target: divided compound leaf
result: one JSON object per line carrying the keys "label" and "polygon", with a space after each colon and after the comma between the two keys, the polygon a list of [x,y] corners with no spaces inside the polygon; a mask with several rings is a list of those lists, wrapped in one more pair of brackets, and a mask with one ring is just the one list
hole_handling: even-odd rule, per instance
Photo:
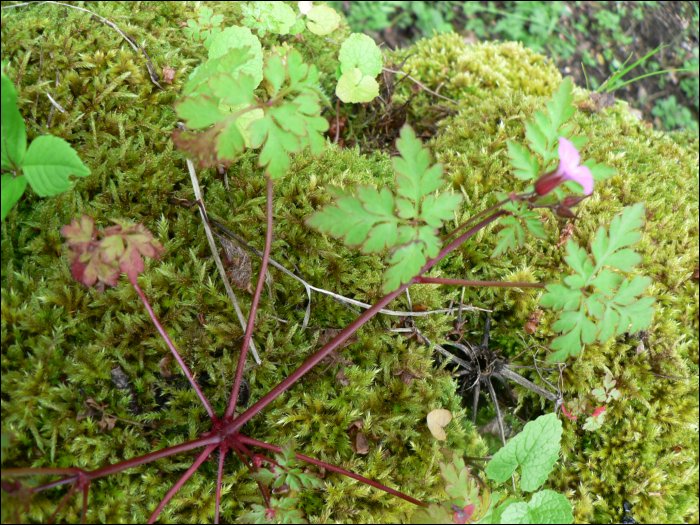
{"label": "divided compound leaf", "polygon": [[511,164],[514,168],[514,175],[518,178],[524,180],[528,180],[536,178],[540,171],[540,165],[536,158],[532,156],[529,149],[522,145],[511,140],[507,140],[508,152]]}
{"label": "divided compound leaf", "polygon": [[0,144],[1,154],[1,166],[3,170],[15,170],[23,164],[25,154],[27,147],[27,139],[24,121],[19,111],[17,104],[17,93],[12,82],[4,72],[8,62],[2,62],[1,85],[1,140]]}
{"label": "divided compound leaf", "polygon": [[522,432],[517,435],[495,454],[487,466],[486,471],[488,478],[498,482],[503,482],[511,476],[519,465],[521,469],[521,488],[525,491],[535,491],[547,478],[559,456],[562,425],[554,413],[538,417],[536,420],[527,423]]}
{"label": "divided compound leaf", "polygon": [[187,22],[188,26],[183,30],[187,36],[195,40],[204,40],[204,46],[208,49],[216,35],[221,32],[221,28],[217,27],[222,23],[224,19],[223,15],[214,15],[211,8],[204,6],[200,9],[198,20],[190,19]]}
{"label": "divided compound leaf", "polygon": [[[639,241],[644,211],[643,203],[639,203],[624,210],[613,218],[608,228],[600,227],[592,244],[592,251],[596,264],[572,239],[568,240],[565,260],[575,273],[565,278],[563,284],[548,285],[540,302],[541,306],[563,311],[552,327],[555,331],[568,332],[554,339],[549,347],[557,352],[548,356],[549,362],[562,361],[571,355],[578,355],[583,344],[590,344],[597,340],[603,343],[614,335],[620,335],[628,330],[634,332],[647,327],[651,322],[654,299],[650,297],[640,297],[651,283],[651,278],[640,276],[625,278],[606,266],[627,272],[643,260],[637,253],[627,247]],[[595,318],[596,322],[590,321],[589,316]]]}
{"label": "divided compound leaf", "polygon": [[39,196],[43,197],[56,195],[69,189],[71,184],[68,176],[86,177],[92,172],[83,164],[75,150],[63,139],[50,135],[43,135],[33,140],[26,153],[22,166],[22,170],[29,183]]}
{"label": "divided compound leaf", "polygon": [[436,257],[442,244],[436,234],[443,221],[451,218],[461,202],[461,195],[446,193],[435,196],[434,192],[443,185],[442,165],[430,165],[429,152],[421,143],[410,126],[404,125],[397,144],[401,156],[393,158],[393,164],[396,174],[398,196],[393,195],[386,187],[380,191],[371,187],[359,187],[354,196],[350,192],[334,188],[328,190],[337,202],[325,206],[307,219],[307,225],[338,238],[345,237],[345,244],[349,246],[360,246],[365,253],[378,252],[386,248],[394,250],[389,259],[390,266],[384,274],[384,294],[393,291],[419,273],[429,257]]}
{"label": "divided compound leaf", "polygon": [[241,9],[243,16],[242,23],[246,26],[257,31],[260,37],[264,37],[267,32],[283,35],[289,34],[291,29],[296,24],[296,16],[292,8],[287,4],[283,2],[267,1],[254,1],[242,4]]}
{"label": "divided compound leaf", "polygon": [[104,230],[96,231],[94,221],[91,217],[83,215],[80,221],[73,219],[70,225],[64,226],[60,232],[67,238],[68,247],[67,252],[68,261],[75,279],[87,286],[104,283],[116,287],[120,272],[126,273],[131,283],[136,285],[138,274],[144,271],[142,256],[159,259],[164,250],[162,246],[143,225],[132,223],[126,220],[112,219],[116,226],[109,227]]}
{"label": "divided compound leaf", "polygon": [[[498,233],[496,246],[491,257],[497,257],[505,253],[509,250],[513,250],[524,245],[525,239],[525,229],[535,236],[542,239],[546,239],[547,235],[537,213],[528,209],[527,203],[519,203],[509,202],[503,206],[503,210],[511,213],[511,215],[503,217],[499,222],[503,227]],[[505,195],[496,195],[500,199]]]}
{"label": "divided compound leaf", "polygon": [[248,27],[232,26],[225,29],[216,36],[209,50],[209,60],[222,57],[227,54],[233,49],[238,49],[249,48],[249,52],[253,55],[252,59],[246,61],[244,65],[240,68],[241,72],[252,76],[255,82],[255,88],[259,85],[263,78],[263,57],[262,48],[259,40]]}
{"label": "divided compound leaf", "polygon": [[324,5],[316,5],[307,14],[308,19],[307,24],[308,30],[319,36],[324,36],[329,34],[339,27],[341,20],[340,15],[331,7]]}

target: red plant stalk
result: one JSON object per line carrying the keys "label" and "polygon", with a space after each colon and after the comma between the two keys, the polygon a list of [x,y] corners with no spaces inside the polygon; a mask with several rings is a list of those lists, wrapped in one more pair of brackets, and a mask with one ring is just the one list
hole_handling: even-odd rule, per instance
{"label": "red plant stalk", "polygon": [[[427,509],[427,504],[377,482],[351,472],[331,464],[296,453],[296,458],[306,462],[346,476],[357,480],[361,482],[384,491],[390,494]],[[235,438],[239,441],[251,445],[256,446],[280,453],[282,448],[238,434]],[[263,456],[264,460],[275,465],[276,463],[267,457]]]}
{"label": "red plant stalk", "polygon": [[475,280],[467,280],[440,278],[435,278],[418,276],[413,279],[413,284],[440,284],[464,286],[478,286],[497,287],[520,288],[545,288],[545,285],[540,283],[516,282],[481,281]]}
{"label": "red plant stalk", "polygon": [[[422,282],[421,276],[460,245],[479,231],[507,213],[501,210],[481,221],[441,250],[437,256],[426,263],[417,276],[394,292],[383,297],[285,379],[242,414],[228,423],[220,424],[208,401],[195,382],[181,357],[155,315],[142,290],[134,283],[136,289],[159,332],[169,346],[212,419],[214,430],[204,437],[91,471],[74,468],[62,469],[41,468],[37,469],[20,468],[3,470],[3,476],[38,474],[72,474],[64,478],[32,489],[33,493],[72,483],[83,484],[83,522],[85,518],[89,482],[144,464],[203,446],[207,447],[181,478],[168,492],[150,518],[155,519],[165,505],[210,454],[228,436],[233,437],[234,450],[239,453],[239,446],[249,454],[244,443],[280,452],[281,448],[238,434],[238,430],[277,397],[312,369],[325,357],[336,349],[361,327],[412,284]],[[268,178],[268,228],[263,263],[242,349],[231,399],[227,408],[227,414],[232,414],[237,396],[236,386],[240,387],[244,362],[254,323],[254,318],[262,288],[271,246],[272,224],[272,181]],[[428,505],[381,484],[327,463],[302,455],[296,455],[299,459],[352,478],[423,507]],[[223,466],[224,459],[220,458],[220,472]],[[220,479],[217,488],[220,498]],[[68,494],[77,490],[75,486]]]}
{"label": "red plant stalk", "polygon": [[223,445],[219,445],[219,458],[217,476],[217,480],[215,498],[215,519],[214,521],[217,525],[220,521],[220,510],[221,490],[222,484],[223,470],[227,449],[227,447]]}
{"label": "red plant stalk", "polygon": [[[223,435],[230,435],[236,432],[270,403],[318,364],[329,354],[340,347],[345,341],[374,316],[413,283],[413,279],[402,286],[397,290],[383,297],[343,330],[334,338],[306,361],[289,376],[248,409],[222,428]],[[447,255],[468,239],[506,213],[502,210],[481,221],[440,251],[436,257],[429,260],[421,270],[419,276],[429,270]]]}
{"label": "red plant stalk", "polygon": [[223,419],[227,421],[232,418],[236,406],[246,358],[254,326],[257,309],[262,292],[271,250],[273,222],[273,184],[272,180],[268,175],[267,180],[267,228],[265,244],[260,272],[250,311],[247,325],[237,367],[231,396]]}
{"label": "red plant stalk", "polygon": [[157,318],[151,306],[142,290],[135,281],[132,284],[145,306],[152,320],[158,331],[163,338],[182,369],[206,410],[214,426],[218,423],[218,419],[211,406],[208,400],[204,395],[199,387],[181,356],[167,334],[167,333]]}
{"label": "red plant stalk", "polygon": [[187,470],[179,480],[174,484],[161,501],[150,517],[147,523],[152,524],[165,506],[186,482],[196,471],[203,462],[208,458],[209,454],[217,448],[219,444],[211,444],[199,455],[195,461]]}

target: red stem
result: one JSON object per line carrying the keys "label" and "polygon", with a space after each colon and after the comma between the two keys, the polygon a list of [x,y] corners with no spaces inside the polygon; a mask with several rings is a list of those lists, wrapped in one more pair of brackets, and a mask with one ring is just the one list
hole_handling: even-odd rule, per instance
{"label": "red stem", "polygon": [[199,397],[203,405],[207,411],[213,424],[218,423],[218,419],[213,410],[209,402],[200,389],[184,361],[156,316],[142,289],[134,281],[132,284],[143,302],[154,324],[175,357],[191,385]]}
{"label": "red stem", "polygon": [[224,445],[219,445],[219,461],[217,475],[217,481],[215,499],[215,519],[214,523],[219,525],[220,519],[220,508],[221,490],[224,464],[227,451],[227,447]]}
{"label": "red stem", "polygon": [[211,452],[217,448],[219,444],[211,444],[199,455],[195,461],[187,470],[183,475],[171,488],[166,494],[150,517],[147,523],[153,523],[165,506],[195,472],[199,467],[207,458]]}
{"label": "red stem", "polygon": [[53,514],[48,521],[49,524],[53,523],[54,520],[59,512],[66,503],[77,489],[78,488],[77,481],[69,490],[63,498]]}
{"label": "red stem", "polygon": [[[344,475],[386,492],[416,505],[426,508],[429,505],[377,482],[328,463],[305,456],[297,453],[296,457],[301,460],[340,474]],[[281,453],[281,448],[248,437],[240,434],[236,435],[237,440],[254,446],[258,446],[276,452]]]}
{"label": "red stem", "polygon": [[[313,355],[289,376],[275,387],[247,410],[240,415],[222,429],[224,435],[230,435],[236,432],[247,422],[292,385],[312,369],[331,352],[337,349],[354,333],[407,288],[414,281],[409,281],[397,290],[381,298],[377,303],[362,314],[328,343]],[[421,275],[430,269],[452,251],[476,233],[506,213],[505,211],[501,210],[480,222],[440,251],[437,257],[428,261],[418,274]]]}
{"label": "red stem", "polygon": [[442,284],[464,286],[478,286],[499,287],[522,288],[544,288],[546,285],[539,283],[515,282],[483,281],[436,278],[418,276],[413,279],[414,284]]}
{"label": "red stem", "polygon": [[253,331],[257,309],[263,288],[271,249],[273,225],[273,180],[268,176],[267,181],[267,228],[265,244],[260,272],[250,312],[236,371],[232,393],[225,413],[224,420],[230,420],[234,413],[237,401],[245,363],[249,346]]}

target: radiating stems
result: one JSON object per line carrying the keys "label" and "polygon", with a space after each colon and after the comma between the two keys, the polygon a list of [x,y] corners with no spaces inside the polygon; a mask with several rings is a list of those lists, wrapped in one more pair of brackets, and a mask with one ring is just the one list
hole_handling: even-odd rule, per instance
{"label": "radiating stems", "polygon": [[[296,458],[306,462],[349,477],[381,490],[419,506],[427,509],[427,504],[375,481],[369,479],[328,463],[305,456],[300,454],[296,454]],[[235,437],[239,441],[250,445],[257,446],[276,452],[281,453],[281,448],[248,437],[240,434]]]}
{"label": "radiating stems", "polygon": [[546,285],[539,283],[517,282],[482,281],[474,280],[446,279],[447,278],[435,278],[418,276],[412,280],[416,284],[441,284],[463,286],[477,286],[496,287],[519,288],[544,288]]}
{"label": "radiating stems", "polygon": [[[362,326],[405,290],[414,281],[409,281],[397,290],[383,297],[369,309],[362,314],[353,322],[344,329],[334,338],[306,361],[289,376],[270,391],[257,402],[236,418],[222,429],[224,435],[230,435],[236,432],[270,403],[324,359],[328,354],[337,349]],[[465,241],[506,213],[502,210],[481,221],[441,250],[438,256],[428,261],[418,274],[421,275],[429,270],[436,264]]]}
{"label": "radiating stems", "polygon": [[273,224],[273,183],[272,178],[267,176],[267,228],[265,244],[260,272],[249,315],[245,334],[239,358],[231,396],[225,413],[224,420],[228,420],[233,416],[239,393],[246,358],[254,327],[257,309],[263,288],[271,249]]}
{"label": "radiating stems", "polygon": [[153,523],[165,506],[207,458],[211,452],[217,448],[219,444],[211,444],[199,455],[195,461],[186,471],[183,475],[171,488],[166,494],[150,517],[147,523]]}
{"label": "radiating stems", "polygon": [[157,318],[143,291],[136,282],[131,282],[145,306],[152,320],[158,331],[165,341],[195,391],[206,410],[213,424],[218,423],[218,419],[209,402],[195,381],[187,366],[163,327]]}

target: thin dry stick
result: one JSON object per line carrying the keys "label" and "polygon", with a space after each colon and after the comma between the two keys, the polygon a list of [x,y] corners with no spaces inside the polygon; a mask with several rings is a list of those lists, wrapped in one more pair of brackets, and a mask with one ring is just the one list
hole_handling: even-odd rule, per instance
{"label": "thin dry stick", "polygon": [[404,75],[423,89],[433,95],[456,104],[458,102],[450,98],[444,96],[428,88],[416,79],[405,73],[400,71],[396,71],[386,68],[382,68],[382,70],[395,74],[400,74]]}
{"label": "thin dry stick", "polygon": [[[195,169],[191,160],[187,159],[187,163],[195,195],[200,207],[199,208],[202,218],[207,238],[220,275],[222,279],[228,295],[233,305],[242,328],[244,331],[248,321],[244,317],[231,286],[225,270],[221,261],[215,241],[213,237],[208,218],[204,205],[201,191]],[[256,363],[261,364],[260,358],[255,348],[253,341],[251,340],[250,345],[250,349]]]}
{"label": "thin dry stick", "polygon": [[[307,288],[329,296],[341,302],[352,304],[367,309],[372,307],[372,305],[334,293],[324,289],[313,286],[284,267],[271,258],[268,263],[302,284]],[[210,224],[235,241],[244,248],[262,258],[262,252],[246,243],[243,239],[236,235],[218,221],[210,218],[209,220]],[[399,311],[384,309],[380,310],[379,313],[395,316],[426,316],[438,313],[451,313],[457,308],[448,308],[421,312]],[[475,307],[463,305],[461,309],[471,311],[483,311],[490,312],[491,310]]]}

